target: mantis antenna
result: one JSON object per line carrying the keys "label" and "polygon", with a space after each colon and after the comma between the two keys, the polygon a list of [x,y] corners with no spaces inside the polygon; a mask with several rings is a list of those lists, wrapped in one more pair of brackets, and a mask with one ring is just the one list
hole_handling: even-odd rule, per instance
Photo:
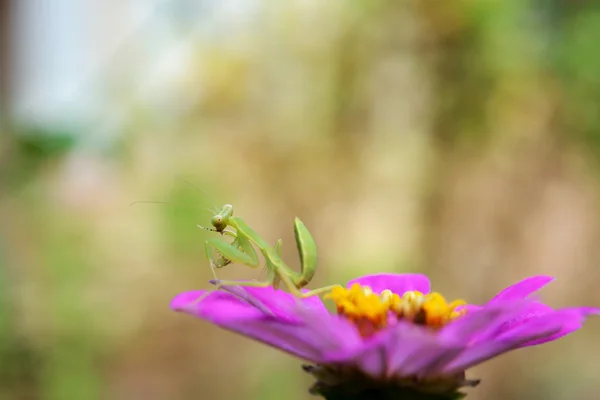
{"label": "mantis antenna", "polygon": [[[129,207],[139,204],[172,204],[172,202],[164,201],[137,201],[130,203]],[[213,215],[215,215],[215,210],[204,208],[203,211],[208,211]]]}
{"label": "mantis antenna", "polygon": [[[189,186],[197,191],[201,194],[208,200],[209,200],[209,196],[206,192],[196,185],[195,185],[188,180],[183,178],[181,178],[182,181]],[[130,206],[140,203],[152,204],[171,204],[171,202],[165,201],[138,201],[131,203]],[[211,201],[211,205],[215,208],[213,209],[204,209],[209,211],[214,215],[215,215],[219,213],[219,209],[215,204],[215,203]]]}
{"label": "mantis antenna", "polygon": [[[207,200],[209,198],[208,194],[197,186],[185,179],[183,179],[184,182],[190,186],[195,189],[200,193],[205,196],[206,196]],[[219,209],[214,202],[212,205],[213,206],[215,210],[214,211],[212,210],[214,214],[218,214],[219,213]]]}

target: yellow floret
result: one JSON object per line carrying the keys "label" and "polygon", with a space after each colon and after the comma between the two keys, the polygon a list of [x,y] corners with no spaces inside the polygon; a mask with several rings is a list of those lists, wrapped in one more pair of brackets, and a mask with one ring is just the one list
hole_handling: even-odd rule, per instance
{"label": "yellow floret", "polygon": [[408,291],[401,296],[389,290],[384,290],[379,294],[374,293],[370,287],[355,283],[349,288],[336,287],[324,297],[333,300],[337,307],[338,313],[344,316],[356,324],[362,334],[368,336],[387,325],[389,316],[393,314],[398,318],[433,328],[439,328],[466,313],[466,309],[456,310],[467,303],[462,300],[458,300],[448,303],[442,295],[435,292],[425,295],[418,291]]}

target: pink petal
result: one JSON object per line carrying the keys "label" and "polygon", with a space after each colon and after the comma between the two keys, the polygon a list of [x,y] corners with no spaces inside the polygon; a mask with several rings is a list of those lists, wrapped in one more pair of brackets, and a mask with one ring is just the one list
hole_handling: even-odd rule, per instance
{"label": "pink petal", "polygon": [[[299,307],[311,312],[324,316],[329,314],[324,304],[318,296],[314,296],[301,299],[283,290],[270,287],[261,287],[223,286],[222,290],[227,291],[237,296],[252,299],[265,306],[271,313],[279,318],[286,318],[295,315]],[[303,289],[302,292],[306,292],[309,290]]]}
{"label": "pink petal", "polygon": [[368,275],[352,280],[348,282],[348,287],[351,287],[354,283],[358,283],[363,286],[369,286],[375,293],[379,293],[386,289],[390,290],[394,293],[401,295],[408,291],[419,291],[423,293],[429,293],[430,289],[430,282],[426,275],[420,274],[398,274],[384,273],[380,274]]}
{"label": "pink petal", "polygon": [[171,302],[171,308],[210,322],[220,327],[240,334],[284,351],[303,359],[314,362],[320,362],[324,354],[333,350],[345,353],[354,351],[362,345],[362,339],[353,325],[347,321],[335,315],[324,314],[301,306],[291,307],[286,315],[277,315],[246,291],[233,286],[232,290],[243,297],[221,290],[211,292],[199,301],[197,300],[207,292],[203,291],[193,291],[180,294]]}
{"label": "pink petal", "polygon": [[[393,333],[388,339],[388,376],[417,376],[421,378],[426,377],[432,372],[435,371],[438,364],[444,364],[452,359],[462,350],[462,346],[454,346],[437,339],[436,335],[427,330],[422,327],[407,323],[402,323],[393,329]],[[397,343],[402,343],[401,347]]]}
{"label": "pink petal", "polygon": [[523,300],[519,301],[505,302],[477,309],[454,321],[440,330],[438,336],[440,340],[446,343],[464,344],[473,343],[484,341],[494,337],[501,331],[508,321],[512,321],[528,307],[530,301]]}
{"label": "pink petal", "polygon": [[501,333],[502,332],[508,331],[534,318],[554,312],[554,310],[549,306],[538,301],[534,301],[530,303],[512,318],[504,323],[501,329]]}
{"label": "pink petal", "polygon": [[[553,341],[569,334],[581,328],[587,316],[592,315],[600,315],[600,309],[588,307],[579,307],[577,308],[567,308],[553,311],[554,314],[561,315],[562,322],[560,331],[557,332],[553,335],[531,341],[524,344],[519,347],[527,347]],[[542,316],[540,315],[528,319],[531,321]],[[526,322],[523,323],[525,326]]]}
{"label": "pink petal", "polygon": [[175,311],[182,312],[199,318],[206,319],[218,324],[222,320],[233,320],[255,319],[264,316],[265,312],[253,306],[241,299],[224,292],[217,291],[209,292],[201,290],[181,293],[174,298],[171,303],[171,308]]}
{"label": "pink petal", "polygon": [[488,304],[495,304],[501,301],[518,300],[525,298],[543,287],[555,279],[555,278],[548,276],[542,276],[540,275],[527,278],[503,290],[490,300]]}
{"label": "pink petal", "polygon": [[526,329],[522,327],[517,328],[515,335],[507,336],[479,342],[479,343],[467,348],[451,362],[446,365],[442,371],[447,374],[454,374],[494,357],[504,353],[518,348],[524,343],[551,335],[560,329],[560,323],[557,318],[549,318],[552,317],[548,315]]}

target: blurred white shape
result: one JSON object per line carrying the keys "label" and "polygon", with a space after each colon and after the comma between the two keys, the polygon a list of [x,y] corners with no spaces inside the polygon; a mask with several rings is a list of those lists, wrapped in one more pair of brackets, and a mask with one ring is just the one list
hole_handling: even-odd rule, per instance
{"label": "blurred white shape", "polygon": [[66,114],[72,116],[85,114],[87,105],[83,101],[75,102],[69,94],[80,84],[86,65],[85,39],[81,16],[84,12],[86,0],[75,2],[67,0],[22,0],[16,2],[16,24],[15,87],[14,112],[17,118],[30,119],[42,124],[47,123],[55,124],[60,122],[60,115]]}
{"label": "blurred white shape", "polygon": [[237,37],[229,45],[238,43],[254,19],[254,11],[260,9],[261,0],[107,0],[100,2],[92,0],[21,0],[16,2],[15,63],[13,114],[17,121],[46,128],[50,131],[57,129],[80,135],[92,147],[105,147],[121,133],[130,113],[124,105],[122,96],[126,93],[125,101],[139,102],[144,106],[164,112],[168,119],[169,110],[177,112],[178,82],[189,66],[193,46],[202,40],[221,43],[229,37]]}

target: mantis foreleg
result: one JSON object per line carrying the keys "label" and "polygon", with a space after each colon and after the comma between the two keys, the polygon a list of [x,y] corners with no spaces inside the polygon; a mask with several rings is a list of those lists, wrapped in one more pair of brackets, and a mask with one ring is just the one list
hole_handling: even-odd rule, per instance
{"label": "mantis foreleg", "polygon": [[332,285],[312,290],[304,293],[294,285],[288,277],[284,275],[277,275],[272,280],[268,280],[263,282],[249,281],[221,280],[216,280],[215,283],[218,286],[230,286],[253,287],[265,287],[274,286],[274,281],[281,279],[289,290],[291,294],[299,298],[306,298],[330,292],[334,287],[340,287],[340,285]]}
{"label": "mantis foreleg", "polygon": [[[275,269],[271,269],[269,272],[273,274],[272,278],[271,279],[273,288],[276,290],[279,288],[280,282],[281,281],[279,275],[277,274]],[[279,239],[273,249],[277,256],[281,258],[282,239]],[[268,264],[264,267],[268,269]]]}
{"label": "mantis foreleg", "polygon": [[[207,253],[210,253],[210,247],[214,248],[220,255],[231,262],[235,262],[244,264],[252,268],[258,267],[260,263],[258,256],[251,243],[244,237],[239,234],[232,244],[229,244],[219,239],[209,239],[206,241]],[[211,262],[216,264],[211,255],[209,258]]]}
{"label": "mantis foreleg", "polygon": [[[218,278],[216,274],[216,269],[221,268],[233,262],[241,263],[253,268],[257,268],[260,264],[258,256],[252,245],[245,237],[238,235],[233,242],[229,244],[217,238],[209,239],[205,242],[205,249],[206,253],[214,279],[218,281]],[[221,255],[221,258],[214,260],[210,249],[213,248]]]}
{"label": "mantis foreleg", "polygon": [[[273,286],[276,290],[280,281],[279,274],[276,273],[276,267],[268,260],[266,260],[265,270],[267,268],[267,279],[264,281],[246,281],[224,280],[218,280],[216,277],[214,282],[217,287],[224,286],[235,286],[258,287],[264,287]],[[281,253],[282,240],[280,239],[273,248],[276,254],[280,255]],[[254,255],[258,263],[258,258],[256,253],[251,246]]]}

